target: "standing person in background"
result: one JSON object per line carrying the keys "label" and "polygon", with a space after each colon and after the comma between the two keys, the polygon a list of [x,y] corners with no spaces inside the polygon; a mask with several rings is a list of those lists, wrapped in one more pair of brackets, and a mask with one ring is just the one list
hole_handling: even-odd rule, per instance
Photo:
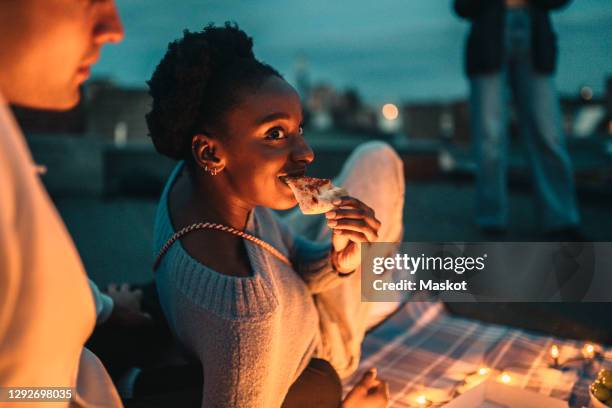
{"label": "standing person in background", "polygon": [[476,185],[477,191],[476,222],[485,232],[495,235],[505,233],[508,221],[507,164],[507,86],[511,87],[517,110],[520,132],[526,146],[534,179],[540,213],[538,218],[550,238],[574,241],[581,238],[578,230],[580,219],[576,201],[572,167],[562,131],[560,107],[553,80],[557,56],[556,38],[549,16],[549,11],[565,5],[569,0],[454,0],[454,8],[458,15],[471,21],[471,28],[467,43],[466,68],[471,90],[470,103],[472,131],[478,168]]}
{"label": "standing person in background", "polygon": [[[10,111],[8,103],[40,109],[69,109],[79,101],[79,87],[88,78],[91,67],[98,59],[101,47],[106,43],[121,41],[123,29],[113,0],[2,0],[0,4],[0,116],[0,387],[72,387],[72,402],[65,402],[62,406],[97,407],[120,407],[121,403],[113,385],[100,361],[83,346],[93,329],[96,319],[96,308],[82,263],[67,230],[39,179],[32,157],[25,140]],[[7,406],[10,402],[3,400],[0,405]]]}

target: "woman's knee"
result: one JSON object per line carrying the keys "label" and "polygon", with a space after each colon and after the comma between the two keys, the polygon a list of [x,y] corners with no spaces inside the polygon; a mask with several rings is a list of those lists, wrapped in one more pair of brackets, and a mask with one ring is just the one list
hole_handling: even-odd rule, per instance
{"label": "woman's knee", "polygon": [[327,390],[331,395],[342,394],[342,384],[340,378],[338,374],[331,364],[327,361],[323,359],[317,358],[313,358],[310,363],[309,366],[326,385]]}
{"label": "woman's knee", "polygon": [[336,408],[340,406],[342,395],[342,383],[337,373],[330,363],[322,359],[312,358],[305,370],[291,387],[283,403],[282,408],[304,408],[309,407]]}
{"label": "woman's knee", "polygon": [[401,162],[401,159],[396,151],[389,143],[383,141],[377,140],[366,142],[356,147],[352,154],[361,157],[376,159],[389,162]]}
{"label": "woman's knee", "polygon": [[[379,141],[372,141],[364,143],[357,147],[353,153],[355,160],[359,161],[359,166],[363,168],[363,174],[370,176],[375,183],[376,189],[379,196],[384,198],[387,204],[396,204],[403,208],[405,189],[404,166],[403,161],[397,152],[392,146],[385,142]],[[395,210],[387,207],[387,209],[393,211]]]}
{"label": "woman's knee", "polygon": [[404,168],[403,161],[395,149],[388,143],[381,141],[371,141],[359,145],[352,153],[353,159],[359,161],[360,165],[370,167],[379,174],[374,174],[379,182],[392,182],[403,191],[404,183]]}
{"label": "woman's knee", "polygon": [[392,183],[404,185],[404,163],[399,155],[391,145],[383,141],[375,140],[374,141],[363,143],[356,147],[347,160],[343,171],[350,179],[352,175],[359,174],[361,178],[365,175],[374,176],[379,183]]}

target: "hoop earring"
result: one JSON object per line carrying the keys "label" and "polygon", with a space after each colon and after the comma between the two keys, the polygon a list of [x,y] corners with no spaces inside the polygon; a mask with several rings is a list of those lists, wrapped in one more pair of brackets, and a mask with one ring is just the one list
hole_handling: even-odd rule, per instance
{"label": "hoop earring", "polygon": [[217,168],[209,168],[206,164],[204,167],[204,170],[208,173],[213,176],[216,176],[219,172],[220,170]]}

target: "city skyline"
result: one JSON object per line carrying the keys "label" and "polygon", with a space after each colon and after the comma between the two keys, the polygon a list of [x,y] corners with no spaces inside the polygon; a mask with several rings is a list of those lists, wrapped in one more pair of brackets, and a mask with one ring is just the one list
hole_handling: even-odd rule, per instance
{"label": "city skyline", "polygon": [[[179,37],[183,29],[198,30],[209,22],[220,24],[228,20],[236,21],[254,39],[256,56],[280,70],[290,82],[294,82],[294,70],[297,59],[302,55],[308,62],[312,82],[326,82],[337,88],[355,88],[370,102],[413,100],[454,99],[466,96],[467,85],[463,72],[463,50],[468,24],[453,14],[451,1],[418,1],[380,0],[375,3],[358,0],[351,2],[351,6],[320,0],[297,2],[219,0],[209,1],[185,0],[169,3],[159,0],[131,0],[118,3],[126,31],[126,38],[123,43],[104,49],[100,63],[93,69],[94,77],[107,76],[123,86],[143,87],[165,50],[168,42]],[[560,54],[556,80],[561,93],[576,93],[582,84],[592,87],[596,95],[603,93],[605,77],[612,73],[612,46],[608,38],[612,38],[612,9],[608,0],[581,0],[572,2],[568,7],[552,14],[559,40]]]}

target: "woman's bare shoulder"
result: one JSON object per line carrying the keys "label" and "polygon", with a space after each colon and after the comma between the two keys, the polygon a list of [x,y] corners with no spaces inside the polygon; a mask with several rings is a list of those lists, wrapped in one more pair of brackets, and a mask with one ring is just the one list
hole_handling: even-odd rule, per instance
{"label": "woman's bare shoulder", "polygon": [[203,265],[221,274],[236,277],[250,277],[254,275],[249,260],[247,252],[242,239],[218,230],[201,230],[192,232],[187,236],[182,239],[182,245],[186,252],[194,259]]}

